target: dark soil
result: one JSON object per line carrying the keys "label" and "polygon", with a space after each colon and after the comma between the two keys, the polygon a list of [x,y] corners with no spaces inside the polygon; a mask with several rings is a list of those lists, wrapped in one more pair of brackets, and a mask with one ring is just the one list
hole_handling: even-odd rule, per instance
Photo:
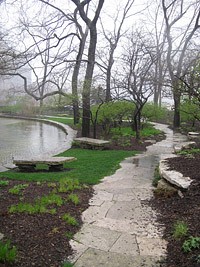
{"label": "dark soil", "polygon": [[[87,187],[74,191],[73,193],[78,195],[80,202],[77,206],[70,201],[65,201],[64,205],[57,207],[51,206],[51,208],[56,208],[57,212],[54,215],[46,213],[37,213],[32,215],[24,213],[9,213],[8,211],[10,206],[22,202],[34,203],[35,199],[48,194],[53,190],[48,183],[39,184],[34,182],[26,182],[9,180],[9,185],[0,189],[0,232],[5,234],[4,240],[12,240],[12,245],[16,246],[18,251],[17,260],[13,265],[5,264],[0,264],[0,266],[31,267],[29,266],[44,267],[46,266],[51,267],[55,267],[62,266],[62,263],[72,252],[69,242],[71,236],[78,231],[81,225],[81,214],[88,206],[88,202],[93,193],[92,187]],[[9,189],[18,184],[22,184],[23,183],[29,184],[20,195],[16,195],[9,193]],[[77,226],[73,226],[66,223],[61,217],[64,213],[68,213],[78,221],[79,225]],[[66,193],[59,193],[63,199],[67,199],[67,197],[71,192]],[[53,184],[54,189],[56,184],[54,182]]]}
{"label": "dark soil", "polygon": [[[168,245],[167,250],[168,253],[166,261],[163,266],[168,267],[200,267],[200,249],[192,249],[192,251],[188,253],[183,252],[182,246],[184,241],[188,239],[191,236],[196,237],[200,237],[200,154],[197,154],[192,158],[185,156],[181,156],[176,158],[172,158],[168,159],[169,169],[176,170],[180,172],[185,176],[189,177],[193,180],[192,184],[187,191],[183,192],[183,198],[177,195],[166,198],[167,197],[155,197],[152,201],[151,199],[151,204],[160,214],[158,218],[158,221],[165,226],[164,238],[168,241]],[[178,239],[173,237],[174,223],[178,221],[182,221],[186,223],[188,227],[188,235]]]}

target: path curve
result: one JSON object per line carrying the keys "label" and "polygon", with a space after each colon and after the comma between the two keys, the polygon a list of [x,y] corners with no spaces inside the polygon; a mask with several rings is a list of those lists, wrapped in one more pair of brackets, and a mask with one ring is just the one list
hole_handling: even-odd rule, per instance
{"label": "path curve", "polygon": [[155,123],[155,128],[162,130],[166,135],[166,139],[150,146],[145,153],[124,160],[121,164],[121,168],[117,170],[115,174],[104,178],[100,184],[94,186],[95,193],[93,197],[90,201],[90,207],[82,213],[83,224],[82,228],[74,237],[71,241],[71,245],[74,250],[74,254],[69,260],[73,262],[75,267],[98,267],[102,266],[107,267],[153,267],[160,266],[157,261],[166,255],[166,241],[162,239],[163,227],[156,222],[157,215],[148,205],[143,203],[144,200],[149,200],[152,196],[152,181],[155,168],[158,164],[159,160],[167,157],[172,154],[174,145],[185,142],[187,138],[180,134],[175,134],[165,125]]}

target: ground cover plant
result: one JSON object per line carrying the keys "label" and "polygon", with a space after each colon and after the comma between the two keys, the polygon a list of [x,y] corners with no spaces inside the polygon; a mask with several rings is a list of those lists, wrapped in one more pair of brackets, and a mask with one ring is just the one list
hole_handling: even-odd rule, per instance
{"label": "ground cover plant", "polygon": [[8,240],[4,242],[0,241],[0,263],[3,262],[4,264],[8,263],[6,264],[11,264],[16,261],[15,260],[17,255],[17,248],[15,246],[11,246],[10,241]]}
{"label": "ground cover plant", "polygon": [[[55,181],[53,186],[46,182],[36,183],[38,182],[28,182],[29,186],[23,190],[23,199],[21,195],[9,193],[9,189],[21,185],[21,181],[17,180],[10,180],[9,185],[2,187],[0,198],[0,217],[2,218],[0,222],[0,228],[4,235],[3,244],[7,240],[11,240],[12,244],[18,251],[15,257],[11,258],[7,253],[5,259],[5,253],[1,255],[1,245],[0,248],[0,264],[6,262],[6,266],[12,266],[21,267],[33,265],[38,266],[63,266],[67,256],[72,252],[69,242],[73,235],[81,227],[81,214],[88,206],[88,202],[93,192],[90,186],[84,186],[72,181],[65,183],[65,191],[62,181],[62,192],[60,192],[60,183]],[[12,252],[11,245],[9,249]]]}

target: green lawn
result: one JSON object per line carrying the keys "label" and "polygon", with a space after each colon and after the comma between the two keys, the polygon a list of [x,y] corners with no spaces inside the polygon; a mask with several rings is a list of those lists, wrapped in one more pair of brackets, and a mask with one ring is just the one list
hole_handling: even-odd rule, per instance
{"label": "green lawn", "polygon": [[44,119],[46,119],[57,122],[62,123],[66,125],[66,124],[70,126],[74,126],[73,121],[74,123],[73,118],[67,117],[59,117],[61,118],[55,117],[44,117]]}
{"label": "green lawn", "polygon": [[57,172],[46,172],[42,171],[29,173],[22,172],[18,172],[14,170],[9,171],[0,173],[0,177],[6,177],[12,179],[24,180],[29,181],[58,181],[64,178],[79,179],[80,183],[89,184],[95,184],[99,182],[102,178],[115,172],[119,168],[119,164],[123,159],[127,157],[133,156],[138,152],[134,151],[112,150],[98,150],[76,149],[70,149],[59,155],[60,156],[70,156],[78,158],[76,161],[70,162],[65,164],[65,167],[70,169],[69,171]]}

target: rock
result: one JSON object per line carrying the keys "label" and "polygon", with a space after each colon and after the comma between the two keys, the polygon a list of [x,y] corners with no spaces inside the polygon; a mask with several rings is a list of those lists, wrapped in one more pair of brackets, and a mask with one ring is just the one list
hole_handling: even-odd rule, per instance
{"label": "rock", "polygon": [[183,193],[179,190],[178,189],[178,194],[180,198],[184,198],[184,197]]}
{"label": "rock", "polygon": [[196,142],[192,141],[188,142],[186,142],[182,144],[176,145],[175,144],[174,149],[175,153],[182,151],[184,149],[189,149],[197,147],[196,146]]}
{"label": "rock", "polygon": [[196,132],[188,132],[188,138],[191,140],[195,139],[199,139],[200,137],[200,133]]}
{"label": "rock", "polygon": [[168,191],[173,192],[171,193],[176,193],[178,190],[173,186],[165,180],[163,179],[162,179],[158,181],[157,189],[159,190]]}
{"label": "rock", "polygon": [[148,139],[144,141],[146,143],[155,144],[156,142],[157,141],[152,139]]}
{"label": "rock", "polygon": [[157,196],[161,196],[167,198],[172,196],[176,194],[177,194],[178,190],[172,185],[168,183],[165,179],[160,179],[162,180],[159,180],[157,187],[154,192],[155,195]]}
{"label": "rock", "polygon": [[166,160],[161,160],[159,164],[159,170],[161,177],[168,181],[170,183],[182,189],[187,189],[190,185],[192,182],[192,181],[189,177],[185,177],[180,173],[176,171],[172,170],[168,170],[168,166],[167,165]]}
{"label": "rock", "polygon": [[188,132],[188,135],[191,136],[199,136],[200,134],[199,132]]}

